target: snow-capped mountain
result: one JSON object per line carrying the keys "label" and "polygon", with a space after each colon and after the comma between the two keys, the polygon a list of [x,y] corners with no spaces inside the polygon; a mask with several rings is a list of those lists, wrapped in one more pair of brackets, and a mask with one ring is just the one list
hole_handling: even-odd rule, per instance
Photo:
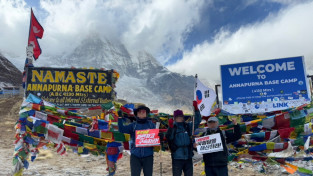
{"label": "snow-capped mountain", "polygon": [[22,84],[22,75],[21,71],[16,68],[9,60],[0,53],[0,88],[10,86],[21,86]]}
{"label": "snow-capped mountain", "polygon": [[149,106],[153,109],[158,109],[163,112],[168,112],[172,113],[173,110],[178,109],[191,110],[193,96],[194,78],[191,76],[185,76],[171,72],[163,66],[150,54],[144,51],[137,52],[136,54],[131,54],[123,44],[116,42],[112,42],[106,39],[101,39],[98,37],[89,37],[81,42],[73,51],[62,56],[55,56],[43,57],[34,63],[35,66],[56,67],[69,67],[73,66],[78,68],[87,67],[114,69],[118,71],[121,76],[116,86],[117,98],[136,103],[143,103]]}

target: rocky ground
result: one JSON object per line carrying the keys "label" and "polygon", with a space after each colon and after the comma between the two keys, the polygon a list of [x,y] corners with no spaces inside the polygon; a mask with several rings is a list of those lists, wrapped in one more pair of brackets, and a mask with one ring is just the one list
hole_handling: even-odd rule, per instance
{"label": "rocky ground", "polygon": [[[34,162],[30,162],[29,169],[24,171],[24,175],[31,176],[47,175],[48,176],[59,176],[64,175],[68,176],[77,175],[90,175],[94,176],[107,175],[106,166],[106,162],[104,157],[90,156],[79,156],[69,151],[66,156],[60,156],[52,150],[48,149],[46,150],[42,149],[40,154]],[[0,98],[0,117],[1,121],[0,126],[0,175],[12,175],[12,156],[14,148],[13,144],[15,131],[14,130],[14,125],[17,119],[20,106],[22,102],[22,97],[12,97],[10,98]],[[160,162],[162,162],[162,175],[167,176],[171,175],[171,161],[170,154],[162,152],[162,154],[156,153],[154,159],[154,175],[160,175]],[[249,164],[245,164],[243,168],[240,170],[236,164],[233,166],[229,166],[229,176],[238,176],[265,175],[257,172],[257,165],[253,166]],[[125,153],[123,158],[117,162],[118,168],[116,174],[118,176],[130,176],[129,154]],[[194,175],[200,175],[203,170],[203,166],[199,162],[194,168]]]}

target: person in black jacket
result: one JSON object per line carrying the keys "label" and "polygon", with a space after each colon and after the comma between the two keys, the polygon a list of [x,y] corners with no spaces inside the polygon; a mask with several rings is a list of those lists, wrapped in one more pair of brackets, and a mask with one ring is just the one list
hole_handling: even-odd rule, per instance
{"label": "person in black jacket", "polygon": [[221,138],[223,147],[223,151],[216,152],[212,153],[203,154],[203,158],[205,166],[205,170],[206,176],[228,176],[228,166],[227,168],[228,160],[228,150],[226,144],[234,142],[241,138],[241,132],[240,127],[237,123],[236,119],[232,119],[232,123],[234,124],[234,133],[226,133],[223,131],[219,129],[218,124],[219,126],[217,117],[212,117],[208,119],[208,126],[207,130],[203,135],[203,136],[212,135],[210,134],[220,133]]}
{"label": "person in black jacket", "polygon": [[196,102],[194,102],[195,114],[194,124],[191,122],[186,122],[186,120],[182,110],[178,110],[174,111],[174,124],[173,128],[170,127],[167,132],[166,137],[171,151],[172,161],[172,170],[173,176],[181,176],[183,171],[185,176],[193,176],[193,164],[192,160],[193,154],[193,141],[192,137],[193,129],[193,124],[195,129],[197,129],[201,121],[201,116],[197,106]]}

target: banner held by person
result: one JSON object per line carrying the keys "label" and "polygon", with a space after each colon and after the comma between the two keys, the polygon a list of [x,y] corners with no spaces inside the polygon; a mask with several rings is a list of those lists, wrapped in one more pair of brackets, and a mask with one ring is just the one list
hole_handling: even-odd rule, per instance
{"label": "banner held by person", "polygon": [[197,78],[195,87],[194,98],[197,102],[198,109],[199,109],[202,116],[209,116],[211,113],[211,108],[216,98],[216,94],[214,90],[206,86]]}
{"label": "banner held by person", "polygon": [[136,130],[136,139],[135,141],[136,147],[144,147],[159,146],[160,144],[160,139],[158,135],[159,131],[159,129],[150,129],[146,130]]}
{"label": "banner held by person", "polygon": [[196,138],[195,137],[195,141],[197,145],[197,150],[198,154],[212,153],[216,152],[223,151],[223,147],[221,139],[220,133],[215,133],[217,134],[214,134],[202,137]]}

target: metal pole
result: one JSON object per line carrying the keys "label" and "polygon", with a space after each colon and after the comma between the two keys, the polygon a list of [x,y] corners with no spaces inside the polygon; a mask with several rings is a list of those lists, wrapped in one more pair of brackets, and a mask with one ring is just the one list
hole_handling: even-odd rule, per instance
{"label": "metal pole", "polygon": [[[192,123],[192,137],[194,134],[194,124],[195,112],[193,112]],[[195,82],[194,93],[195,95],[195,91],[197,87],[197,79],[198,77],[196,73],[195,78]],[[193,106],[193,108],[194,108],[194,107]]]}
{"label": "metal pole", "polygon": [[220,108],[219,98],[218,93],[218,86],[222,86],[220,84],[216,84],[218,85],[215,85],[216,99],[217,103],[216,101],[217,105],[217,107]]}
{"label": "metal pole", "polygon": [[162,176],[162,162],[160,162],[160,176]]}
{"label": "metal pole", "polygon": [[313,81],[313,75],[308,75],[306,76],[311,79],[310,80],[309,82],[311,82],[310,87],[311,98],[311,102],[312,102],[313,92],[312,93]]}

